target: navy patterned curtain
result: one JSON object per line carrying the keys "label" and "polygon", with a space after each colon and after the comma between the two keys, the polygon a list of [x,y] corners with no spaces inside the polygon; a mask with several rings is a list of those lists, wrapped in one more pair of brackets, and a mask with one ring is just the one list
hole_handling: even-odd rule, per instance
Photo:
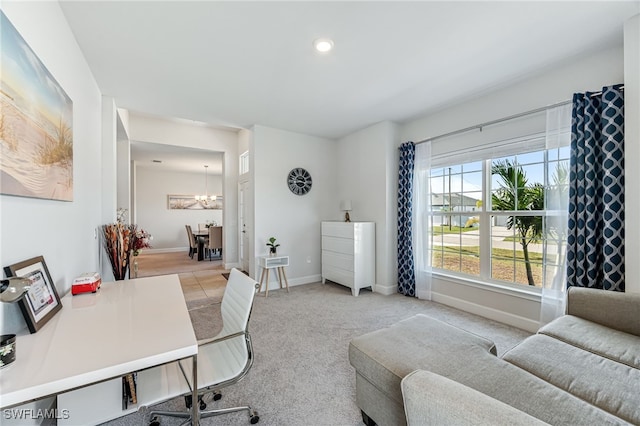
{"label": "navy patterned curtain", "polygon": [[415,144],[412,142],[406,142],[400,146],[398,198],[398,292],[407,296],[416,296],[412,230],[413,190],[413,183],[415,156]]}
{"label": "navy patterned curtain", "polygon": [[572,115],[569,206],[567,249],[567,285],[618,291],[624,291],[624,95],[620,85],[604,87],[601,94],[574,94]]}

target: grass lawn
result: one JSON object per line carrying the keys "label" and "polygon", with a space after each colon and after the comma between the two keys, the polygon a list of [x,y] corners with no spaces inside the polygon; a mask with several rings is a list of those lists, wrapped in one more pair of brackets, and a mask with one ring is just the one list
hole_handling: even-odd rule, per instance
{"label": "grass lawn", "polygon": [[434,235],[449,234],[457,234],[471,231],[479,229],[476,227],[466,227],[453,226],[449,227],[448,225],[443,225],[439,226],[432,226],[432,232]]}
{"label": "grass lawn", "polygon": [[[480,272],[480,268],[479,247],[475,246],[465,247],[456,247],[444,246],[441,251],[433,251],[432,263],[433,267],[459,272],[471,275],[479,276]],[[493,279],[527,285],[528,283],[526,272],[526,267],[522,251],[515,251],[515,257],[513,250],[494,248],[492,251],[492,271],[491,276]],[[530,252],[530,258],[534,280],[536,287],[540,287],[542,283],[542,272],[543,274],[542,261],[543,257],[541,253]]]}

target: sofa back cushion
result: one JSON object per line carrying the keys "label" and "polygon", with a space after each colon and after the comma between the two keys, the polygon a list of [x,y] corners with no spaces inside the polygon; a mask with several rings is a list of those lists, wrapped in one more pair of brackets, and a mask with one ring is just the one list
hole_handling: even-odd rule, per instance
{"label": "sofa back cushion", "polygon": [[565,315],[553,321],[540,329],[537,333],[546,335],[587,351],[624,364],[640,370],[640,337],[635,335],[612,329],[590,321],[570,315]]}
{"label": "sofa back cushion", "polygon": [[[528,338],[503,356],[504,360],[577,397],[632,424],[640,424],[640,370],[602,357],[542,334],[538,334]],[[595,421],[589,424],[601,424]]]}

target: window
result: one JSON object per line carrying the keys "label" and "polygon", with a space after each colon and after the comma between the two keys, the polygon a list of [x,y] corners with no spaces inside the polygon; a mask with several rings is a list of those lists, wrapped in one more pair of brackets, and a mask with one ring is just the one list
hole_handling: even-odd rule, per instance
{"label": "window", "polygon": [[553,218],[564,220],[567,211],[553,211],[551,195],[565,197],[568,192],[569,148],[543,149],[544,137],[539,137],[532,143],[514,143],[513,147],[521,152],[505,155],[505,149],[495,150],[500,155],[494,157],[489,149],[473,154],[482,161],[462,162],[454,156],[442,155],[433,162],[429,177],[431,191],[430,240],[429,254],[433,271],[476,278],[482,281],[521,286],[541,287],[552,278],[559,263],[556,248],[565,236],[553,234]]}
{"label": "window", "polygon": [[241,175],[249,172],[249,153],[250,152],[246,151],[240,155],[239,158],[239,174]]}

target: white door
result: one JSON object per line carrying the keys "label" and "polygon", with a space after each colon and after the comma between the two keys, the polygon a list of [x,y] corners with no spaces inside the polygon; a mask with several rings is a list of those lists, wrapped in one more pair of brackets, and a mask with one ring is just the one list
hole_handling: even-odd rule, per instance
{"label": "white door", "polygon": [[242,270],[249,272],[249,230],[247,224],[247,217],[246,213],[249,182],[241,182],[239,185],[239,218],[238,222],[240,226],[239,246],[240,260]]}

